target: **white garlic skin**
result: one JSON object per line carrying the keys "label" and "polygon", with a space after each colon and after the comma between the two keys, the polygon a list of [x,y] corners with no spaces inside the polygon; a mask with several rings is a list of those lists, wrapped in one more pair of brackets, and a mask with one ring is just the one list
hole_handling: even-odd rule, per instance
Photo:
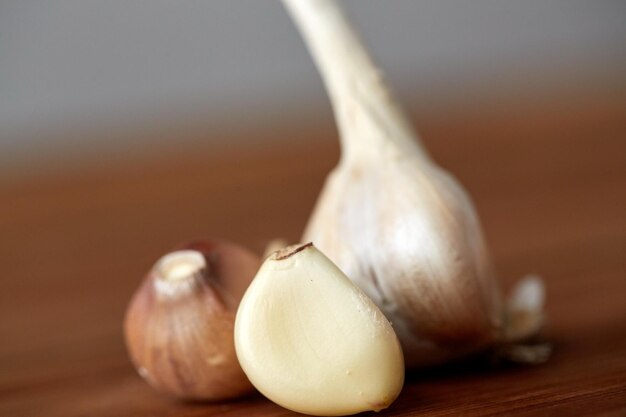
{"label": "white garlic skin", "polygon": [[383,147],[383,151],[370,155],[362,152],[358,158],[345,158],[329,177],[302,239],[314,243],[378,305],[392,323],[402,344],[407,367],[435,365],[480,349],[499,340],[502,332],[503,311],[500,294],[477,218],[468,197],[452,177],[420,156],[397,152]]}

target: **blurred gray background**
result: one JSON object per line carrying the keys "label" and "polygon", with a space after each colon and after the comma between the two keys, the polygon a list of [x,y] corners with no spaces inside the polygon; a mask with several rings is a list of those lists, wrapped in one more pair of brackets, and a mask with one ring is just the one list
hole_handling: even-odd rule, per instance
{"label": "blurred gray background", "polygon": [[[299,36],[278,0],[205,1],[5,0],[0,2],[0,167],[25,167],[33,156],[96,152],[143,147],[139,135],[135,141],[126,135],[103,135],[99,138],[62,133],[83,129],[94,130],[116,127],[156,126],[170,120],[207,124],[216,131],[270,125],[300,118],[330,117],[330,109],[319,78]],[[462,0],[392,1],[352,0],[343,3],[401,98],[425,109],[467,105],[504,96],[519,97],[545,89],[622,88],[626,85],[626,1],[536,0]],[[247,133],[242,140],[253,142],[256,136]],[[202,139],[218,141],[219,135]]]}

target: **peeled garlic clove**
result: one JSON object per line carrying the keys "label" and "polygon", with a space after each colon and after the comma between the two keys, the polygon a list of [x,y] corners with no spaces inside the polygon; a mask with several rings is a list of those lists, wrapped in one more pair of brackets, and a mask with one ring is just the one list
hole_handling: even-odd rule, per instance
{"label": "peeled garlic clove", "polygon": [[340,163],[329,176],[303,235],[303,241],[312,241],[377,304],[393,324],[402,344],[408,367],[436,364],[459,357],[505,340],[505,309],[476,213],[468,196],[456,180],[436,165],[422,146],[408,119],[388,89],[379,71],[336,3],[331,0],[283,0],[302,34],[323,78],[331,100],[340,135],[342,153]]}
{"label": "peeled garlic clove", "polygon": [[345,415],[386,408],[397,396],[402,388],[404,377],[403,355],[397,338],[389,322],[371,300],[354,285],[329,259],[310,244],[295,245],[276,252],[266,259],[243,298],[237,313],[235,328],[235,342],[237,355],[244,371],[256,388],[271,400],[284,407],[298,412],[315,415]]}
{"label": "peeled garlic clove", "polygon": [[157,390],[185,399],[219,400],[237,397],[254,390],[241,369],[235,354],[233,333],[235,314],[240,299],[260,264],[260,260],[256,255],[237,245],[219,240],[209,240],[185,245],[183,249],[165,255],[154,265],[133,297],[127,311],[124,326],[127,347],[132,360],[140,375]]}

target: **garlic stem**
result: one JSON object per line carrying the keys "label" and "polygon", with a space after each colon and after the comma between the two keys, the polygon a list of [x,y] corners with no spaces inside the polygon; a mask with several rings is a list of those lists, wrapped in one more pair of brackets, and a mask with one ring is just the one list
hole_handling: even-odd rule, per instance
{"label": "garlic stem", "polygon": [[413,154],[417,153],[423,157],[425,163],[430,162],[425,149],[419,145],[417,136],[407,117],[387,87],[379,70],[374,64],[367,51],[345,17],[337,3],[332,0],[283,0],[284,4],[299,28],[302,34],[326,85],[338,124],[342,148],[342,159],[355,157],[359,158],[381,149],[383,142],[394,142],[395,146],[387,146],[383,148],[395,157],[400,156],[407,150]]}

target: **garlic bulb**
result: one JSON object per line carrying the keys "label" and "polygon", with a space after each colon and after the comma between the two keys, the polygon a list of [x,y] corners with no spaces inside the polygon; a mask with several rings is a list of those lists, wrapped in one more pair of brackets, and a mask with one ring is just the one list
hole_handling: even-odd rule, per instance
{"label": "garlic bulb", "polygon": [[222,400],[240,396],[254,390],[241,368],[235,354],[233,331],[236,311],[240,300],[260,264],[260,259],[243,247],[220,240],[194,242],[164,256],[154,265],[133,297],[127,311],[124,326],[126,342],[130,356],[140,375],[155,389],[180,398],[199,400]]}
{"label": "garlic bulb", "polygon": [[404,376],[403,354],[397,337],[388,321],[374,303],[345,276],[328,258],[309,243],[287,247],[274,253],[266,259],[244,296],[238,309],[235,326],[235,343],[237,355],[244,371],[257,389],[271,400],[288,409],[312,415],[344,415],[385,408],[395,400],[403,386]]}
{"label": "garlic bulb", "polygon": [[[454,178],[435,164],[421,145],[408,120],[387,88],[381,75],[335,2],[331,0],[283,0],[300,30],[321,73],[331,100],[340,135],[342,154],[339,164],[329,176],[304,233],[303,241],[311,241],[333,260],[382,310],[393,324],[402,344],[407,365],[412,367],[437,364],[504,341],[508,335],[514,334],[516,339],[527,337],[528,333],[506,330],[508,318],[477,217],[469,197]],[[541,305],[529,303],[533,310],[532,316],[540,321]],[[537,327],[526,323],[526,328],[536,332]]]}

